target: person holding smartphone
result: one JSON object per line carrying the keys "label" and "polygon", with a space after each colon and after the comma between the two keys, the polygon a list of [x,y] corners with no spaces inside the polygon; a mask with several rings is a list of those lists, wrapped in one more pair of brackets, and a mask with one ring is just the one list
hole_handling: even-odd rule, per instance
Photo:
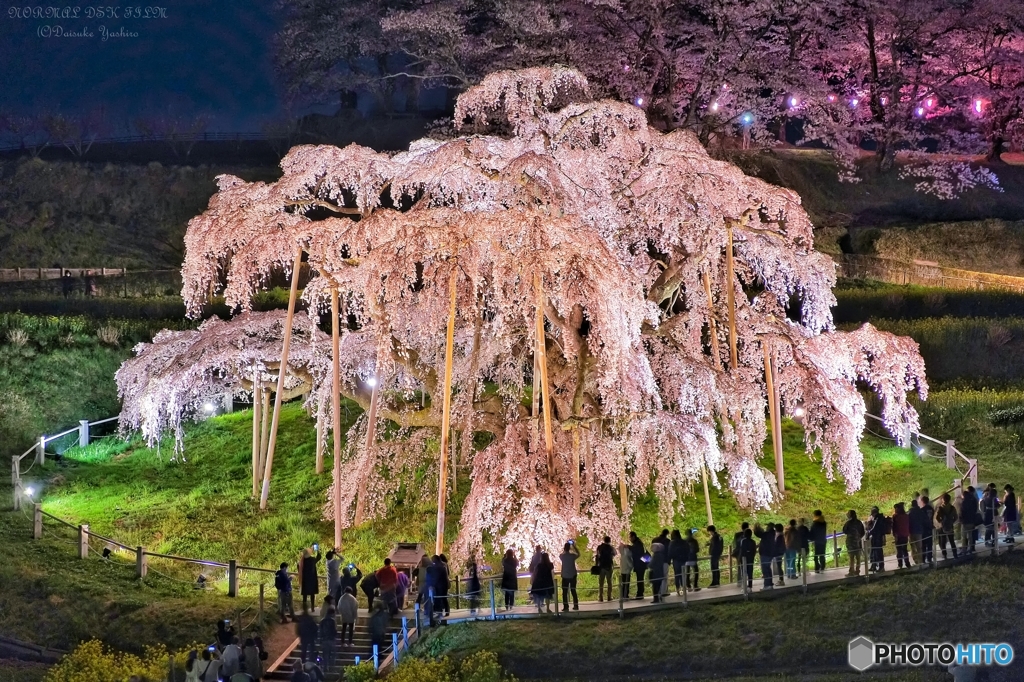
{"label": "person holding smartphone", "polygon": [[302,607],[304,611],[307,610],[307,598],[309,601],[308,609],[314,609],[316,606],[316,599],[319,592],[319,583],[317,571],[317,563],[322,559],[319,549],[319,545],[314,542],[313,551],[317,553],[313,556],[309,549],[304,550],[300,564],[300,585],[302,597]]}
{"label": "person holding smartphone", "polygon": [[[569,596],[571,592],[573,603],[573,610],[579,610],[577,590],[578,571],[576,561],[580,555],[574,541],[570,540],[564,546],[563,551],[559,557],[561,563],[562,595],[563,607],[566,612],[569,608]],[[609,584],[609,594],[612,589]]]}

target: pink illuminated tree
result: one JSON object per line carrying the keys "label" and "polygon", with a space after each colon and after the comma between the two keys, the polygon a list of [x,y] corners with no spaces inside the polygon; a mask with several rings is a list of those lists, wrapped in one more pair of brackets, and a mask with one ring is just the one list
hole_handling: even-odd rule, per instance
{"label": "pink illuminated tree", "polygon": [[[336,289],[349,322],[341,341],[341,393],[368,408],[371,377],[379,383],[380,405],[372,439],[364,415],[348,434],[346,477],[336,491],[348,521],[384,514],[393,492],[423,465],[438,463],[448,325],[454,299],[452,422],[454,449],[473,481],[463,508],[457,552],[470,552],[484,541],[525,549],[539,542],[551,548],[578,532],[594,538],[626,529],[634,500],[653,489],[666,519],[685,502],[681,496],[707,469],[715,486],[726,486],[746,508],[767,507],[777,498],[773,474],[761,466],[766,420],[765,356],[774,357],[783,412],[803,408],[808,456],[817,458],[830,479],[838,472],[850,492],[860,487],[865,404],[859,388],[876,392],[888,427],[918,423],[906,393],[927,394],[923,364],[914,341],[867,327],[838,333],[831,322],[835,265],[812,248],[812,226],[796,194],[745,175],[733,165],[712,159],[691,131],[655,131],[640,108],[615,101],[593,99],[588,81],[578,71],[556,67],[497,72],[460,96],[454,117],[462,135],[447,141],[423,139],[394,156],[359,147],[299,146],[282,159],[282,179],[266,184],[224,175],[207,211],[189,222],[183,293],[190,314],[199,315],[211,285],[243,312],[274,271],[289,270],[301,246],[315,275],[302,294],[316,323]],[[536,407],[537,367],[545,367],[552,425],[549,450],[542,407]],[[317,382],[310,405],[330,403],[331,381]],[[310,346],[330,368],[328,345]]]}

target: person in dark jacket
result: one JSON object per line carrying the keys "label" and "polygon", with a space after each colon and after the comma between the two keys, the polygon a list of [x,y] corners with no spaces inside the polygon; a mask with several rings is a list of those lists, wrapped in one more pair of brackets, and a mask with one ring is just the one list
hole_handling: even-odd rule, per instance
{"label": "person in dark jacket", "polygon": [[[612,602],[612,576],[614,568],[614,559],[616,555],[616,549],[612,546],[610,536],[605,536],[595,552],[595,562],[599,570],[599,603],[605,600],[604,594],[605,586],[607,584],[607,600]],[[629,587],[628,574],[624,574],[621,587],[623,598],[629,599]]]}
{"label": "person in dark jacket", "polygon": [[764,581],[763,589],[768,590],[773,589],[772,576],[772,565],[775,560],[776,548],[775,525],[770,523],[766,528],[762,528],[760,524],[756,524],[752,534],[759,539],[758,550],[760,557],[760,563]]}
{"label": "person in dark jacket", "polygon": [[306,610],[307,597],[309,600],[309,609],[316,608],[316,598],[319,592],[319,582],[317,572],[317,565],[322,557],[317,547],[315,556],[312,555],[309,549],[304,549],[300,566],[300,578],[303,610]]}
{"label": "person in dark jacket", "polygon": [[742,577],[739,569],[742,563],[742,556],[741,552],[743,540],[746,537],[745,532],[750,528],[748,522],[742,522],[740,531],[734,534],[732,544],[730,550],[730,554],[731,560],[735,560],[737,564],[737,583],[742,585]]}
{"label": "person in dark jacket", "polygon": [[934,509],[930,503],[929,498],[923,494],[918,502],[922,510],[922,558],[925,563],[930,566],[934,566],[933,547],[934,515]]}
{"label": "person in dark jacket", "polygon": [[303,662],[315,660],[316,654],[316,643],[319,630],[316,621],[308,610],[304,608],[296,623],[297,635],[300,641],[300,657]]}
{"label": "person in dark jacket", "polygon": [[718,587],[720,584],[720,561],[721,557],[724,552],[724,541],[714,525],[710,525],[706,528],[710,536],[708,548],[710,559],[711,581],[709,587]]}
{"label": "person in dark jacket", "polygon": [[923,563],[922,554],[922,536],[924,531],[925,519],[925,514],[920,504],[920,498],[918,495],[910,504],[910,509],[908,510],[910,537],[910,552],[916,566]]}
{"label": "person in dark jacket", "polygon": [[678,529],[674,529],[671,534],[671,538],[668,547],[668,559],[672,566],[674,579],[674,585],[678,596],[681,593],[684,585],[684,573],[689,554],[689,545],[682,537]]}
{"label": "person in dark jacket", "polygon": [[1015,542],[1014,535],[1020,532],[1019,513],[1014,489],[1011,484],[1004,485],[1004,496],[1002,501],[1003,507],[1003,519],[1006,526],[1006,535],[1004,542],[1011,544]]}
{"label": "person in dark jacket", "polygon": [[746,590],[752,590],[754,569],[757,551],[757,544],[754,540],[752,530],[748,527],[743,530],[743,536],[739,543],[737,555],[740,563],[740,569],[738,572],[741,578],[741,585],[744,577],[746,580]]}
{"label": "person in dark jacket", "polygon": [[378,586],[378,580],[375,574],[371,572],[363,578],[360,584],[360,588],[366,596],[368,601],[368,612],[372,612]]}
{"label": "person in dark jacket", "polygon": [[849,567],[848,576],[858,576],[860,569],[863,553],[863,541],[865,534],[864,524],[858,519],[855,510],[849,510],[847,514],[847,520],[843,528],[843,532],[846,538],[846,546],[849,557]]}
{"label": "person in dark jacket", "polygon": [[814,559],[814,567],[815,573],[822,573],[825,569],[827,565],[826,559],[827,539],[827,523],[824,518],[821,510],[814,510],[810,531],[810,540],[813,545]]}
{"label": "person in dark jacket", "polygon": [[884,568],[884,544],[886,533],[886,519],[877,506],[872,508],[865,530],[869,543],[869,572],[881,572]]}
{"label": "person in dark jacket", "polygon": [[785,550],[785,574],[787,578],[793,579],[797,579],[797,558],[800,553],[800,532],[797,525],[796,519],[791,519],[788,526],[783,528],[783,535]]}
{"label": "person in dark jacket", "polygon": [[538,613],[543,612],[546,605],[547,612],[551,614],[551,601],[555,598],[554,571],[554,566],[546,552],[542,552],[541,558],[533,572],[530,593],[537,605]]}
{"label": "person in dark jacket", "polygon": [[784,586],[784,576],[783,567],[786,548],[784,536],[784,528],[782,524],[774,524],[775,538],[775,555],[773,565],[773,571],[778,580],[776,585]]}
{"label": "person in dark jacket", "polygon": [[692,589],[692,591],[698,591],[701,589],[699,585],[699,572],[698,559],[700,551],[700,546],[692,530],[687,530],[686,540],[689,550],[686,565],[686,589]]}
{"label": "person in dark jacket", "polygon": [[[342,569],[340,581],[340,588],[341,594],[345,594],[346,588],[351,588],[354,595],[356,593],[356,589],[364,575],[359,568],[354,564],[351,563]],[[353,569],[355,572],[353,575]]]}
{"label": "person in dark jacket", "polygon": [[436,555],[432,557],[435,570],[431,587],[433,587],[435,599],[434,598],[435,610],[443,614],[444,618],[450,616],[450,605],[448,597],[450,581],[450,576],[447,562],[443,560],[442,555]]}
{"label": "person in dark jacket", "polygon": [[995,545],[995,541],[998,534],[996,525],[1001,505],[995,484],[991,483],[986,489],[981,502],[981,509],[985,528],[984,535],[985,545],[990,547]]}
{"label": "person in dark jacket", "polygon": [[506,611],[512,610],[514,604],[515,594],[518,588],[518,579],[517,574],[519,562],[513,549],[508,549],[502,559],[502,573],[501,586],[504,597],[504,606]]}
{"label": "person in dark jacket", "polygon": [[288,563],[281,563],[279,569],[275,574],[275,588],[277,592],[278,609],[281,621],[283,623],[287,622],[286,613],[290,614],[292,621],[296,620],[293,604],[292,585],[292,578],[288,571]]}
{"label": "person in dark jacket", "polygon": [[645,589],[645,576],[648,566],[649,557],[643,544],[635,532],[630,532],[630,550],[633,561],[634,570],[637,580],[637,592],[634,600],[643,600]]}
{"label": "person in dark jacket", "polygon": [[973,554],[975,550],[975,530],[978,520],[979,513],[978,500],[975,488],[969,485],[963,496],[960,516],[963,535],[962,551],[966,554]]}
{"label": "person in dark jacket", "polygon": [[941,497],[939,506],[935,510],[934,524],[936,528],[938,541],[943,560],[947,558],[947,545],[951,547],[954,560],[958,557],[958,551],[954,535],[955,526],[958,520],[957,512],[950,495],[946,493]]}
{"label": "person in dark jacket", "polygon": [[577,589],[578,581],[578,569],[576,562],[579,557],[580,553],[574,541],[570,541],[564,544],[563,552],[559,557],[561,565],[562,591],[562,600],[565,612],[569,610],[569,598],[571,594],[574,610],[579,610]]}
{"label": "person in dark jacket", "polygon": [[470,615],[475,615],[478,609],[480,604],[481,582],[478,573],[478,566],[475,558],[470,557],[467,564],[466,595],[469,601]]}
{"label": "person in dark jacket", "polygon": [[391,616],[388,610],[382,602],[378,602],[372,612],[369,621],[369,627],[371,638],[371,644],[377,646],[378,650],[382,650],[386,643],[387,629]]}
{"label": "person in dark jacket", "polygon": [[797,529],[799,541],[797,560],[797,566],[798,572],[802,574],[806,569],[806,563],[807,559],[810,555],[810,529],[807,524],[805,517],[799,517]]}
{"label": "person in dark jacket", "polygon": [[892,519],[892,534],[894,536],[898,568],[910,568],[910,557],[908,551],[908,547],[910,531],[909,517],[905,510],[905,506],[903,502],[899,502],[894,505],[894,513]]}

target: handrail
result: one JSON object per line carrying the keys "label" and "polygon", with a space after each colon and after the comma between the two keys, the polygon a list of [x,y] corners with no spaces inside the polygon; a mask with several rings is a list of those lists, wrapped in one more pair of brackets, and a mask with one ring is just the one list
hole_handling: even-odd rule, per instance
{"label": "handrail", "polygon": [[[83,531],[88,535],[96,538],[106,543],[120,547],[126,551],[137,552],[137,548],[128,546],[122,543],[93,532],[91,531]],[[147,552],[146,555],[152,555],[151,553]]]}
{"label": "handrail", "polygon": [[229,564],[221,562],[183,557],[147,551],[146,555],[150,557],[164,558],[164,559],[180,561],[213,567],[228,568]]}
{"label": "handrail", "polygon": [[77,529],[79,527],[57,516],[40,509],[40,511],[43,515],[48,517],[56,521],[73,529]]}
{"label": "handrail", "polygon": [[41,442],[45,444],[46,443],[69,434],[79,431],[79,427],[74,427],[64,431],[56,434],[50,435],[45,435],[41,437]]}
{"label": "handrail", "polygon": [[89,426],[95,426],[111,422],[120,419],[120,415],[112,417],[92,422],[89,422]]}

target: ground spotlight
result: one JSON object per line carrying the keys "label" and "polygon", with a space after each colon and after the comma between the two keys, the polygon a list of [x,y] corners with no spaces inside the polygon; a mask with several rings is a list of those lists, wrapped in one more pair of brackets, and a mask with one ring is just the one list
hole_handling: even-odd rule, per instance
{"label": "ground spotlight", "polygon": [[367,385],[373,388],[377,385],[377,381],[375,377],[371,377],[366,380]]}
{"label": "ground spotlight", "polygon": [[212,403],[208,402],[204,404],[204,410],[211,413],[215,410],[215,406]]}

